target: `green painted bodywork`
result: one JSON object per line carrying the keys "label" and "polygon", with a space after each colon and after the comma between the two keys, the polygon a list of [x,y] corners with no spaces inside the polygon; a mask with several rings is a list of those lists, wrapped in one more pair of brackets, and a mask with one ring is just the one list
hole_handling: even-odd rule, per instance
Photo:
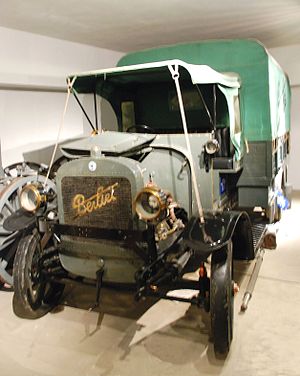
{"label": "green painted bodywork", "polygon": [[180,59],[188,63],[207,65],[219,72],[231,72],[238,73],[241,78],[240,100],[241,106],[241,119],[245,137],[249,141],[266,141],[274,139],[283,135],[290,130],[290,89],[288,79],[280,67],[261,44],[254,40],[214,40],[194,43],[180,44],[135,52],[126,55],[120,59],[118,66],[124,66],[173,59]]}

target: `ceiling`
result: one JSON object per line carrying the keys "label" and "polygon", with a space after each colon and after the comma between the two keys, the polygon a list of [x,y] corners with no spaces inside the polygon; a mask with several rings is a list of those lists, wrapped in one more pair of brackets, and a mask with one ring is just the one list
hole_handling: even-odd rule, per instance
{"label": "ceiling", "polygon": [[109,0],[0,0],[0,26],[11,28],[109,49],[124,52],[168,44],[209,39],[230,38],[254,38],[259,40],[269,48],[294,44],[300,44],[300,0],[194,0],[129,0],[125,1]]}

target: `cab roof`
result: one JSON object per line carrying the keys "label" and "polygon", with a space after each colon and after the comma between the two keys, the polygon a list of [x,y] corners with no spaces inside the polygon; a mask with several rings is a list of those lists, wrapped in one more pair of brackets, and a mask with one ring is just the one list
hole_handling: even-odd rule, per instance
{"label": "cab roof", "polygon": [[193,84],[209,84],[216,83],[229,88],[240,88],[240,79],[238,74],[234,73],[221,73],[213,69],[207,65],[200,65],[187,63],[183,60],[174,59],[163,61],[139,64],[98,70],[69,75],[68,79],[72,82],[72,87],[79,93],[94,93],[98,84],[110,79],[116,84],[136,83],[159,82],[167,81],[173,79],[169,67],[178,67],[180,75],[186,78],[190,78]]}

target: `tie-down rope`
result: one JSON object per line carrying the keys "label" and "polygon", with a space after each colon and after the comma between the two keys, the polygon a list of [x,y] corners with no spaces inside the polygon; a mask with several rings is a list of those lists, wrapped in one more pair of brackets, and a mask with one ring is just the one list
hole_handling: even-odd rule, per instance
{"label": "tie-down rope", "polygon": [[186,144],[188,152],[188,158],[190,163],[191,169],[192,181],[199,215],[200,223],[204,223],[204,219],[203,208],[201,202],[199,190],[197,182],[194,164],[194,160],[192,155],[186,119],[183,102],[181,90],[179,80],[179,67],[176,63],[173,68],[172,64],[168,66],[170,72],[175,83],[177,94],[181,116],[184,132]]}
{"label": "tie-down rope", "polygon": [[71,82],[69,78],[68,77],[67,86],[67,92],[64,109],[60,122],[56,142],[53,151],[52,155],[47,174],[43,185],[45,189],[47,182],[49,178],[50,172],[53,165],[55,156],[58,146],[62,129],[64,124],[64,121],[67,110],[69,99],[72,89],[74,83],[77,77],[75,75],[72,80]]}

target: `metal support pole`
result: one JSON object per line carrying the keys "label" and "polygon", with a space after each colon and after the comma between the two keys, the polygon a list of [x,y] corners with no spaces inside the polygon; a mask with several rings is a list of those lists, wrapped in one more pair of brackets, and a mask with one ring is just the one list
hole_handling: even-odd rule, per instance
{"label": "metal support pole", "polygon": [[97,132],[99,130],[98,123],[98,117],[97,102],[96,90],[95,88],[94,95],[94,104],[95,118],[96,128]]}
{"label": "metal support pole", "polygon": [[255,266],[254,267],[247,286],[246,291],[244,295],[241,307],[241,311],[246,311],[248,307],[248,304],[252,296],[254,289],[263,260],[263,258],[265,251],[262,247],[257,253]]}
{"label": "metal support pole", "polygon": [[75,92],[75,90],[73,90],[72,92],[74,96],[74,97],[79,105],[82,111],[90,125],[94,132],[98,132],[97,131],[93,124],[84,108]]}

